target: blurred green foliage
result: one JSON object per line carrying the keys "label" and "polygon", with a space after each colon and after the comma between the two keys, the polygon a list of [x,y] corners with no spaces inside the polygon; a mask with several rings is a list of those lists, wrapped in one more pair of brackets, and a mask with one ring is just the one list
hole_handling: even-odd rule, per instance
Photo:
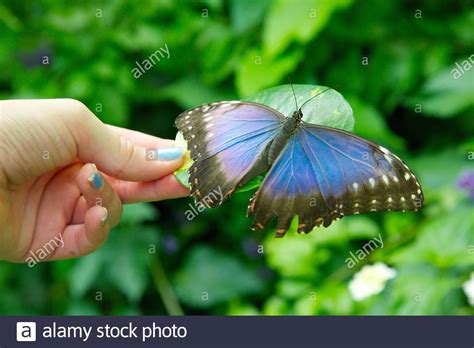
{"label": "blurred green foliage", "polygon": [[[309,314],[313,315],[392,314],[453,315],[474,314],[461,287],[474,269],[474,225],[473,202],[456,184],[463,171],[473,170],[474,132],[474,68],[455,80],[452,70],[474,54],[474,9],[469,1],[431,1],[271,0],[195,1],[147,0],[136,2],[128,0],[72,2],[47,0],[32,2],[0,1],[0,95],[1,99],[71,97],[83,101],[104,122],[124,126],[163,137],[175,138],[174,119],[182,110],[207,102],[229,99],[244,99],[266,88],[285,83],[288,74],[296,84],[314,84],[334,87],[350,102],[355,118],[354,131],[393,150],[411,166],[422,183],[427,205],[418,213],[378,213],[347,217],[325,229],[319,229],[303,237],[290,230],[284,239],[274,239],[271,231],[261,234],[251,233],[245,211],[251,192],[239,194],[217,209],[206,211],[190,222],[185,217],[191,199],[126,206],[121,225],[113,231],[105,247],[82,259],[40,264],[33,268],[0,262],[0,314]],[[388,264],[399,273],[380,294],[357,303],[350,296],[347,283],[362,265],[379,261]],[[377,249],[352,269],[346,266],[345,259],[380,232],[385,247]],[[162,59],[137,80],[130,70],[167,43],[171,59]]]}

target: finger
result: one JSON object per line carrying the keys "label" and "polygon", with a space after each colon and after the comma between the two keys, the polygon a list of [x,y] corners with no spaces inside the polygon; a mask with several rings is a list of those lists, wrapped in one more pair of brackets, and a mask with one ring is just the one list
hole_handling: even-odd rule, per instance
{"label": "finger", "polygon": [[[32,205],[38,205],[37,218],[30,221],[35,221],[33,239],[30,245],[31,252],[35,254],[42,251],[46,251],[43,259],[47,259],[54,251],[53,246],[59,247],[62,232],[71,219],[71,213],[81,193],[74,179],[82,166],[77,164],[65,168],[54,175],[46,185],[41,196],[41,202],[31,202]],[[27,208],[28,212],[31,209]]]}
{"label": "finger", "polygon": [[[147,147],[137,145],[132,141],[118,133],[114,128],[106,126],[88,109],[84,106],[80,107],[76,106],[79,117],[74,119],[70,117],[66,119],[77,147],[77,156],[84,162],[94,162],[100,170],[119,179],[133,181],[150,181],[164,177],[180,167],[183,161],[184,148],[179,145],[160,147],[161,141],[154,142],[148,137],[143,142]],[[136,140],[141,137],[139,132],[134,133],[124,132],[122,129],[121,134],[126,134]]]}
{"label": "finger", "polygon": [[[84,214],[84,224],[79,224],[69,225],[64,229],[63,236],[63,244],[62,248],[58,248],[51,259],[59,259],[75,257],[88,254],[95,250],[102,245],[107,238],[110,229],[118,224],[122,211],[122,205],[119,198],[103,175],[99,172],[94,164],[85,164],[79,171],[76,178],[77,185],[82,195],[85,206],[78,200],[76,207],[75,215],[80,213],[79,209],[87,209]],[[76,216],[75,219],[80,221],[80,216]],[[83,207],[78,207],[79,203]]]}
{"label": "finger", "polygon": [[59,259],[72,258],[89,254],[101,246],[107,239],[111,226],[108,221],[108,212],[105,207],[94,205],[87,210],[84,217],[84,224],[72,225],[68,225],[64,230],[63,235],[63,246],[57,249],[51,259]]}
{"label": "finger", "polygon": [[172,174],[158,180],[147,182],[133,182],[110,179],[112,186],[122,202],[127,204],[132,203],[150,201],[156,201],[189,196],[190,192],[188,188],[184,187]]}
{"label": "finger", "polygon": [[135,133],[106,126],[81,102],[71,99],[46,99],[44,100],[15,100],[2,102],[3,114],[3,122],[8,127],[0,127],[1,139],[8,143],[13,154],[2,159],[6,164],[5,176],[10,184],[18,185],[32,178],[69,164],[77,157],[84,163],[91,162],[96,164],[100,170],[118,178],[131,181],[153,181],[168,175],[181,166],[183,159],[184,149],[169,142],[137,132]]}
{"label": "finger", "polygon": [[88,208],[98,205],[106,207],[109,215],[108,217],[111,227],[117,226],[122,212],[122,205],[120,199],[104,176],[99,172],[94,164],[86,164],[81,169],[77,175],[76,180],[78,186],[86,202]]}
{"label": "finger", "polygon": [[147,148],[151,148],[156,147],[156,148],[167,147],[171,147],[175,145],[175,141],[173,140],[160,138],[144,133],[116,126],[110,125],[105,125],[110,129],[121,136],[131,141],[136,145]]}
{"label": "finger", "polygon": [[84,196],[81,195],[77,200],[71,220],[68,224],[83,224],[84,222],[84,218],[85,214],[88,209],[87,203],[84,197]]}

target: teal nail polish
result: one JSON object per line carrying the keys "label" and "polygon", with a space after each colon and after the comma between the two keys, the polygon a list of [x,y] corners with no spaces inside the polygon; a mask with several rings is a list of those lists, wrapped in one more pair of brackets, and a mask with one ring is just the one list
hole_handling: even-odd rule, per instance
{"label": "teal nail polish", "polygon": [[102,188],[103,184],[103,179],[99,172],[94,172],[89,178],[88,180],[91,184],[94,189],[98,190]]}
{"label": "teal nail polish", "polygon": [[169,147],[167,148],[163,148],[157,149],[156,154],[157,152],[157,159],[160,160],[165,161],[169,161],[177,159],[184,155],[184,148],[180,147]]}

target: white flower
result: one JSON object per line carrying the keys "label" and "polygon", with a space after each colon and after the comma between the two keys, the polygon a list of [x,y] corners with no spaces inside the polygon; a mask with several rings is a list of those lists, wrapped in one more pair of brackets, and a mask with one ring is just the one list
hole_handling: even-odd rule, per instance
{"label": "white flower", "polygon": [[463,283],[463,288],[464,292],[468,299],[470,306],[474,306],[474,272],[472,272],[470,276],[470,279]]}
{"label": "white flower", "polygon": [[360,271],[354,275],[353,279],[349,283],[349,291],[353,299],[357,301],[363,300],[373,295],[380,293],[384,288],[387,281],[393,278],[397,275],[397,272],[383,263],[378,262],[373,265],[365,265]]}

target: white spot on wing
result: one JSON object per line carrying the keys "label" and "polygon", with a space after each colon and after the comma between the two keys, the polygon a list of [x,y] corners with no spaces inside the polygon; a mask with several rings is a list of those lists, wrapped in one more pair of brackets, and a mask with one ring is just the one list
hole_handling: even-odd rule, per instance
{"label": "white spot on wing", "polygon": [[379,149],[385,154],[389,154],[390,152],[385,148],[381,146],[379,146]]}
{"label": "white spot on wing", "polygon": [[384,156],[387,161],[391,164],[393,161],[393,159],[387,154],[384,155]]}
{"label": "white spot on wing", "polygon": [[385,184],[388,185],[389,183],[388,177],[385,175],[383,175],[382,178]]}
{"label": "white spot on wing", "polygon": [[408,181],[409,180],[411,176],[409,172],[406,172],[404,175],[405,180]]}
{"label": "white spot on wing", "polygon": [[354,182],[352,185],[355,191],[356,190],[357,190],[359,186],[358,183]]}
{"label": "white spot on wing", "polygon": [[371,187],[375,187],[375,179],[371,177],[370,179],[369,177],[369,182],[371,186]]}

